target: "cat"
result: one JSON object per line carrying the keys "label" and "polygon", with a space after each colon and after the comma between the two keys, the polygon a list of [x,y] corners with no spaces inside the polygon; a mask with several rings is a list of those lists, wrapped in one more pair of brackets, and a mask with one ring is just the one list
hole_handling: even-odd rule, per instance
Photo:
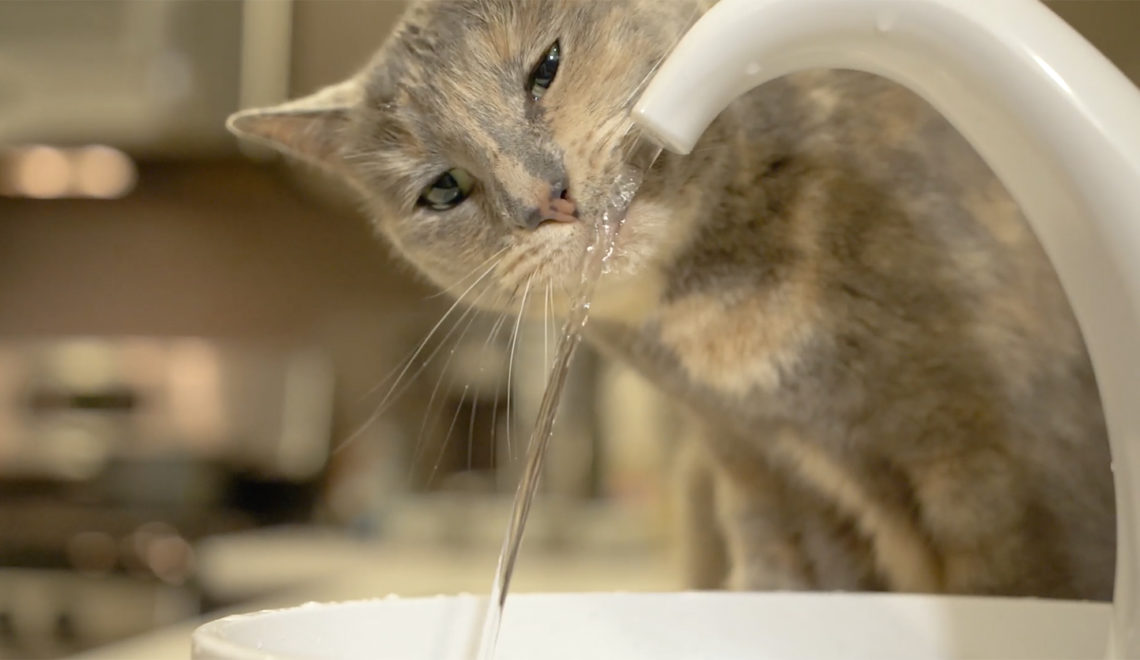
{"label": "cat", "polygon": [[[1092,369],[1063,289],[1015,203],[977,154],[932,107],[902,87],[863,72],[818,70],[788,75],[739,98],[713,123],[690,156],[662,155],[651,168],[618,237],[611,268],[599,284],[587,336],[599,349],[633,366],[692,412],[692,515],[713,548],[703,582],[738,589],[863,590],[1111,599],[1115,545],[1113,486],[1105,427]],[[230,117],[230,130],[322,167],[358,190],[381,235],[426,277],[448,291],[475,289],[471,304],[493,309],[517,308],[523,287],[545,286],[564,296],[578,284],[580,258],[609,194],[609,184],[628,159],[630,98],[710,2],[701,0],[417,0],[370,63],[346,81],[277,107],[247,110]]]}

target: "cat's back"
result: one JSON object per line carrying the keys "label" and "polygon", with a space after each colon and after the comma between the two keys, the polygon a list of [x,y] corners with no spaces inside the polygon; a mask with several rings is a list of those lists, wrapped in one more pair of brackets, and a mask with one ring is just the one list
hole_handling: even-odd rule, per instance
{"label": "cat's back", "polygon": [[[1019,498],[1020,506],[1046,512],[1018,523],[1026,547],[1044,542],[1065,555],[1065,560],[1044,560],[1031,579],[1044,581],[1027,591],[1106,595],[1111,589],[1114,508],[1107,439],[1095,381],[1080,332],[1058,278],[1015,201],[968,142],[922,98],[883,78],[850,71],[811,71],[777,80],[746,97],[736,109],[743,127],[737,137],[744,162],[751,160],[757,189],[751,205],[767,211],[755,223],[767,242],[795,235],[798,265],[784,270],[783,288],[813,302],[811,339],[792,347],[771,410],[802,410],[802,427],[813,442],[838,456],[857,446],[860,457],[885,457],[914,483],[921,510],[957,512],[929,522],[927,532],[945,525],[945,549],[992,524],[998,498]],[[1044,566],[1064,564],[1072,569],[1067,587],[1041,586],[1054,578]],[[958,474],[942,494],[931,486],[946,474]],[[979,513],[966,515],[972,496],[978,498]],[[996,477],[993,497],[980,495]],[[976,484],[974,494],[964,497],[966,483]]]}
{"label": "cat's back", "polygon": [[[955,307],[983,333],[976,340],[991,347],[999,360],[1016,358],[1019,345],[1039,358],[1044,355],[1086,365],[1086,352],[1068,300],[1048,258],[1015,201],[976,151],[932,106],[912,92],[881,77],[854,71],[814,71],[793,75],[764,88],[750,99],[747,142],[781,153],[800,166],[787,177],[804,180],[790,185],[776,177],[760,177],[760,186],[771,198],[792,197],[805,180],[822,186],[830,204],[819,204],[809,220],[831,277],[853,283],[870,276],[904,282],[930,282],[955,298]],[[780,200],[769,200],[769,206],[781,207]],[[1012,335],[1001,337],[997,327]]]}

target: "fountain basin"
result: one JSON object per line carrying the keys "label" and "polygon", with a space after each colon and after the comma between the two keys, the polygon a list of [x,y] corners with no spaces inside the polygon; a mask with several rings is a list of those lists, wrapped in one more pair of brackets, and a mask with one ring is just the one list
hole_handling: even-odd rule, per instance
{"label": "fountain basin", "polygon": [[[509,598],[496,660],[577,660],[595,658],[672,660],[706,658],[729,660],[832,658],[887,660],[991,658],[1084,659],[1104,656],[1111,614],[1109,604],[1028,599],[878,594],[684,592],[665,594],[518,594]],[[470,660],[487,598],[463,595],[408,599],[393,598],[320,604],[231,616],[205,624],[193,636],[193,660],[355,660]]]}

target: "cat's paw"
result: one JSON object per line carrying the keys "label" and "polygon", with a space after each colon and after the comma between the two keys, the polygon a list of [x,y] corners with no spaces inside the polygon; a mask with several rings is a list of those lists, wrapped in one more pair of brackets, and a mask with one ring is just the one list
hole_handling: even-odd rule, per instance
{"label": "cat's paw", "polygon": [[728,583],[728,589],[735,591],[804,591],[814,588],[805,577],[792,570],[780,570],[773,567],[752,562],[748,564],[734,567],[729,576]]}

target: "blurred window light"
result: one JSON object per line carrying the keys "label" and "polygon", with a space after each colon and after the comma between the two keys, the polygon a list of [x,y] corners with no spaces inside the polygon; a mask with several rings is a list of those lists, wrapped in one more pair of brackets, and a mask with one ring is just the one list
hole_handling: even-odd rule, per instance
{"label": "blurred window light", "polygon": [[136,185],[138,176],[135,164],[127,154],[112,147],[101,145],[65,148],[42,145],[31,145],[12,148],[0,152],[0,196],[42,199],[77,198],[118,199],[130,193]]}

